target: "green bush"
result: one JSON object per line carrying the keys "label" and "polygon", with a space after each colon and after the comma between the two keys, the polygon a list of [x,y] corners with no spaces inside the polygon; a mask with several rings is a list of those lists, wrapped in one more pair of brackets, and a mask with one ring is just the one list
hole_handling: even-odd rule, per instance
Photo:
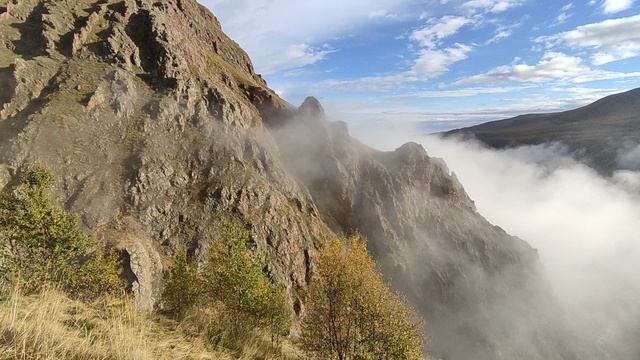
{"label": "green bush", "polygon": [[269,281],[258,264],[248,255],[246,242],[249,236],[248,231],[238,224],[233,223],[225,225],[223,233],[224,240],[216,243],[210,251],[207,263],[202,274],[206,292],[209,297],[223,303],[230,311],[245,315],[259,327],[268,328],[276,334],[287,334],[290,326],[290,315],[283,290]]}
{"label": "green bush", "polygon": [[[194,265],[188,263],[185,252],[180,252],[165,279],[162,300],[163,309],[174,317],[180,319],[191,309],[195,307],[212,310],[220,318],[227,317],[235,320],[228,323],[238,329],[225,329],[225,333],[232,333],[236,330],[241,331],[248,328],[260,328],[268,330],[273,336],[287,335],[291,325],[291,316],[286,296],[282,288],[272,283],[262,271],[260,265],[249,256],[246,244],[249,234],[240,224],[228,222],[221,227],[221,239],[210,249],[206,263],[199,272]],[[219,330],[209,329],[211,339],[219,337]]]}
{"label": "green bush", "polygon": [[72,297],[85,300],[93,300],[98,298],[102,295],[119,295],[124,293],[125,284],[121,275],[121,267],[119,258],[115,252],[109,252],[105,254],[99,252],[91,255],[84,261],[79,266],[75,266],[74,273],[68,278],[63,280],[63,288]]}
{"label": "green bush", "polygon": [[46,285],[58,286],[72,295],[84,298],[93,298],[104,292],[115,293],[124,290],[124,284],[119,275],[117,259],[114,255],[89,254],[89,248],[92,244],[91,240],[80,228],[78,218],[69,214],[52,202],[49,193],[54,180],[52,176],[44,167],[33,165],[25,168],[20,175],[18,185],[0,194],[0,273],[4,275],[4,281],[16,285],[24,292],[36,292]]}
{"label": "green bush", "polygon": [[174,317],[179,319],[183,318],[186,312],[201,300],[202,292],[202,283],[198,275],[197,268],[188,262],[186,251],[180,250],[176,256],[173,265],[164,279],[162,298],[162,308],[165,312]]}

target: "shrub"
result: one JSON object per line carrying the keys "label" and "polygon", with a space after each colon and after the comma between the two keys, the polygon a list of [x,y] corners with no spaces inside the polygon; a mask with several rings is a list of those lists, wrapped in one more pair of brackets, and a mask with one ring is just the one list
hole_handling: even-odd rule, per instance
{"label": "shrub", "polygon": [[291,324],[291,316],[286,296],[282,288],[272,283],[264,273],[260,264],[249,256],[246,243],[249,234],[240,224],[228,221],[221,228],[221,239],[210,249],[206,263],[199,272],[195,265],[189,264],[185,251],[180,251],[165,279],[162,300],[163,310],[175,318],[182,319],[193,307],[200,308],[199,316],[207,316],[212,313],[218,325],[224,324],[225,330],[213,325],[204,330],[214,342],[222,342],[250,329],[259,328],[268,330],[274,338],[288,334]]}
{"label": "shrub", "polygon": [[170,315],[179,319],[183,318],[187,310],[197,304],[201,297],[202,293],[202,284],[197,272],[197,268],[188,262],[186,251],[182,250],[177,253],[173,265],[164,280],[162,298],[162,309]]}
{"label": "shrub", "polygon": [[80,266],[75,266],[74,273],[66,279],[63,279],[63,288],[73,298],[85,300],[94,300],[105,294],[118,295],[124,293],[125,284],[121,276],[120,266],[120,262],[119,258],[115,252],[109,252],[105,254],[98,252],[91,255],[80,264]]}
{"label": "shrub", "polygon": [[320,252],[316,259],[314,276],[308,290],[306,305],[306,314],[302,326],[302,344],[309,357],[323,359],[421,359],[424,338],[421,332],[422,325],[414,313],[399,296],[393,293],[377,271],[374,262],[367,253],[364,242],[353,237],[348,243],[348,250],[340,240],[331,241]]}
{"label": "shrub", "polygon": [[206,293],[210,298],[221,302],[232,312],[245,316],[258,327],[269,328],[274,334],[287,334],[289,330],[291,317],[284,292],[281,288],[270,282],[262,271],[260,266],[248,255],[246,242],[249,236],[248,231],[238,224],[230,223],[223,227],[223,240],[215,244],[209,253],[208,260],[203,272],[203,279]]}
{"label": "shrub", "polygon": [[86,298],[93,298],[103,292],[115,293],[124,290],[124,283],[120,279],[115,255],[87,254],[92,241],[80,228],[78,218],[69,214],[53,203],[49,195],[53,180],[52,176],[44,167],[33,165],[25,168],[20,175],[18,185],[0,195],[0,273],[4,274],[4,280],[18,285],[22,291],[35,292],[47,284],[58,286],[73,295]]}

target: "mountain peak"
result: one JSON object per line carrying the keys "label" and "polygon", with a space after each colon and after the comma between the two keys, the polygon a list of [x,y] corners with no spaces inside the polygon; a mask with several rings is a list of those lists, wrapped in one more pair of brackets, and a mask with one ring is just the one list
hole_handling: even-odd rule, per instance
{"label": "mountain peak", "polygon": [[299,108],[299,112],[307,116],[316,117],[324,117],[324,109],[319,100],[312,96],[310,96],[305,99],[303,103]]}
{"label": "mountain peak", "polygon": [[420,158],[420,159],[429,157],[425,149],[422,145],[414,142],[408,142],[399,147],[396,151],[401,157],[401,158],[409,160],[414,159]]}
{"label": "mountain peak", "polygon": [[[218,97],[222,92],[231,99],[243,92],[261,93],[279,108],[285,104],[269,89],[260,75],[256,74],[248,54],[223,32],[216,17],[194,0],[167,0],[162,2],[146,0],[112,0],[87,2],[82,0],[54,1],[20,0],[9,4],[2,15],[1,29],[7,36],[5,41],[9,50],[0,59],[0,66],[6,69],[0,76],[0,84],[6,84],[15,97],[0,99],[0,107],[5,106],[0,115],[5,118],[15,114],[28,105],[29,100],[39,94],[64,73],[62,69],[74,66],[84,67],[87,79],[100,70],[90,65],[98,63],[116,66],[136,76],[150,86],[161,90],[173,89],[179,94],[186,94],[196,83],[203,84],[203,92],[210,92],[210,97]],[[92,87],[86,86],[84,91]]]}

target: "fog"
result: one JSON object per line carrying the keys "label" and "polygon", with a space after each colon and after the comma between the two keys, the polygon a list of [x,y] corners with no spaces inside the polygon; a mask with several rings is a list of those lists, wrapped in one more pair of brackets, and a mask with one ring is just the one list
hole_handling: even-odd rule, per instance
{"label": "fog", "polygon": [[[423,144],[430,156],[443,158],[449,167],[459,178],[481,214],[510,233],[522,238],[538,250],[542,265],[574,333],[584,341],[596,346],[605,358],[626,360],[638,358],[640,331],[640,172],[622,171],[606,178],[571,158],[561,145],[532,146],[500,151],[487,149],[474,141],[444,140],[434,136],[422,136],[420,130],[406,127],[393,129],[368,129],[355,126],[353,135],[373,147],[391,150],[407,140]],[[638,147],[620,155],[621,167],[633,168],[638,158]]]}
{"label": "fog", "polygon": [[621,168],[633,170],[640,170],[640,145],[629,148],[624,148],[623,151],[619,152],[618,157],[618,163]]}

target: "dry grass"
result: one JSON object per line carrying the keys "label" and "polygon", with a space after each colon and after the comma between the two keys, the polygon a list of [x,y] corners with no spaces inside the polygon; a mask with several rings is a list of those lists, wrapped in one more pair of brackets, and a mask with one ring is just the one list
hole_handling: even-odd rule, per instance
{"label": "dry grass", "polygon": [[295,360],[303,358],[301,352],[288,338],[281,338],[275,341],[267,331],[257,329],[240,316],[230,314],[224,307],[212,304],[202,309],[192,309],[178,326],[177,329],[183,333],[206,338],[208,343],[213,344],[219,349],[236,354],[236,358],[243,360],[259,359],[288,360]]}
{"label": "dry grass", "polygon": [[159,315],[146,314],[136,310],[130,301],[121,299],[105,299],[89,304],[72,300],[57,290],[45,290],[40,295],[24,296],[15,291],[3,293],[0,288],[0,360],[18,359],[23,360],[58,360],[62,359],[89,360],[213,359],[218,360],[243,359],[273,359],[290,360],[299,358],[299,352],[287,339],[275,347],[268,335],[248,329],[232,331],[229,325],[235,319],[228,319],[211,309],[195,312],[180,324]]}
{"label": "dry grass", "polygon": [[152,318],[135,310],[127,300],[103,300],[90,306],[69,299],[57,291],[48,290],[39,295],[26,297],[14,292],[0,300],[0,360],[19,359],[40,359],[44,360],[73,359],[83,360],[88,359],[140,360],[153,359],[232,359],[232,357],[221,352],[209,351],[199,339],[188,337],[173,328],[170,322]]}

